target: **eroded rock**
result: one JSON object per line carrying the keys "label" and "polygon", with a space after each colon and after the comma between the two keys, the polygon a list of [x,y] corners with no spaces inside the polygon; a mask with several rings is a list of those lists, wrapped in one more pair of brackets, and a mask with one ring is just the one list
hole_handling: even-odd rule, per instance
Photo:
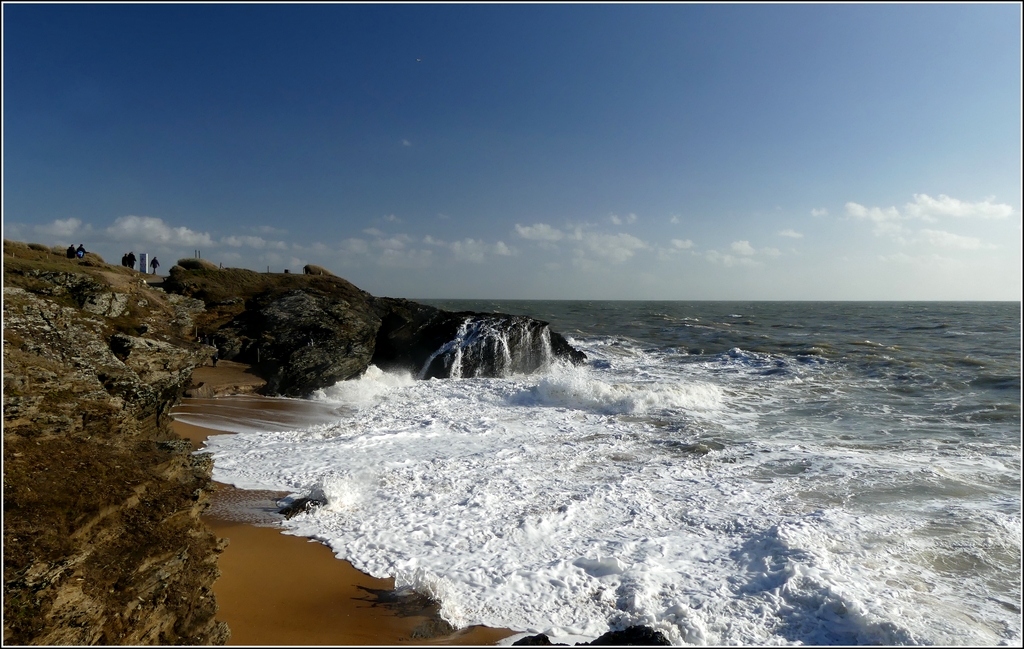
{"label": "eroded rock", "polygon": [[[175,439],[166,413],[189,383],[192,366],[205,360],[201,352],[179,338],[162,297],[146,292],[145,303],[107,296],[132,295],[148,290],[127,280],[116,287],[103,282],[126,279],[124,273],[99,262],[91,269],[43,250],[30,249],[44,265],[66,264],[72,270],[37,272],[19,250],[10,255],[4,242],[4,644],[222,644],[228,637],[227,626],[215,619],[217,608],[211,587],[218,574],[215,558],[224,546],[198,518],[209,502],[211,461],[191,455],[189,442]],[[143,338],[126,332],[142,329],[161,338]]]}

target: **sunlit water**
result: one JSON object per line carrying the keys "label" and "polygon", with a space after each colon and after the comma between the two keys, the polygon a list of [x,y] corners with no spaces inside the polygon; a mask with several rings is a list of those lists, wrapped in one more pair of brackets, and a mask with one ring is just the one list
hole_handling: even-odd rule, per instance
{"label": "sunlit water", "polygon": [[610,629],[641,622],[659,629],[676,644],[1021,644],[1021,530],[1020,303],[876,303],[434,302],[449,309],[520,313],[543,319],[589,357],[585,367],[552,366],[541,373],[497,379],[417,380],[372,369],[359,379],[338,384],[311,397],[308,418],[253,417],[240,410],[217,417],[232,400],[183,415],[188,422],[244,432],[210,438],[216,480],[249,489],[280,490],[321,497],[328,505],[283,523],[289,532],[322,540],[359,569],[437,598],[453,625],[482,624],[553,636],[556,641],[592,638]]}

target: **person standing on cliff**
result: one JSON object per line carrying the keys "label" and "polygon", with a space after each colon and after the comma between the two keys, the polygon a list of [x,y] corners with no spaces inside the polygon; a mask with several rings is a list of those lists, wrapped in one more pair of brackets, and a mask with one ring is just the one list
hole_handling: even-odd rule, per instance
{"label": "person standing on cliff", "polygon": [[136,258],[133,252],[134,251],[130,251],[127,256],[127,263],[128,267],[134,270],[136,261]]}
{"label": "person standing on cliff", "polygon": [[157,270],[160,264],[155,256],[151,261],[150,264],[152,270],[152,274],[157,274]]}

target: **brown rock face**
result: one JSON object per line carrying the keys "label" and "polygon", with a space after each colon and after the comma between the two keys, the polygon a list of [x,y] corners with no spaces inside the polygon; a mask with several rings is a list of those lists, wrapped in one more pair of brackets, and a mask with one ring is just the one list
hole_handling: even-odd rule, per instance
{"label": "brown rock face", "polygon": [[209,458],[192,456],[190,442],[176,439],[169,427],[168,411],[190,382],[192,367],[206,362],[209,352],[184,340],[202,303],[149,290],[132,272],[94,260],[67,260],[64,255],[4,242],[4,644],[222,644],[229,635],[225,624],[215,621],[216,606],[211,587],[218,574],[215,560],[223,547],[199,519],[211,487]]}

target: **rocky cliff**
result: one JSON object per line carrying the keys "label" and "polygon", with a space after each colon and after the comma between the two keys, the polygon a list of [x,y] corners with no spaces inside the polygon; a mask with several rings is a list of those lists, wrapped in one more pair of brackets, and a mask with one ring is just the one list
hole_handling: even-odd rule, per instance
{"label": "rocky cliff", "polygon": [[92,254],[81,260],[67,260],[62,251],[4,241],[4,345],[4,644],[222,644],[228,636],[227,626],[215,620],[216,604],[210,588],[218,575],[215,558],[223,547],[199,519],[211,487],[209,460],[191,455],[191,445],[170,432],[168,411],[189,384],[192,368],[207,361],[212,350],[187,342],[193,316],[204,311],[200,301],[150,290],[137,272],[105,264]]}
{"label": "rocky cliff", "polygon": [[186,268],[180,265],[173,267],[164,286],[167,291],[200,299],[206,304],[207,314],[201,319],[196,332],[216,346],[221,358],[252,364],[267,382],[265,393],[304,397],[316,389],[359,376],[371,362],[382,369],[403,369],[420,378],[487,377],[532,372],[558,359],[579,364],[586,357],[569,345],[561,335],[549,329],[548,323],[523,316],[448,311],[403,299],[374,297],[343,279],[328,275],[265,274],[241,269]]}

